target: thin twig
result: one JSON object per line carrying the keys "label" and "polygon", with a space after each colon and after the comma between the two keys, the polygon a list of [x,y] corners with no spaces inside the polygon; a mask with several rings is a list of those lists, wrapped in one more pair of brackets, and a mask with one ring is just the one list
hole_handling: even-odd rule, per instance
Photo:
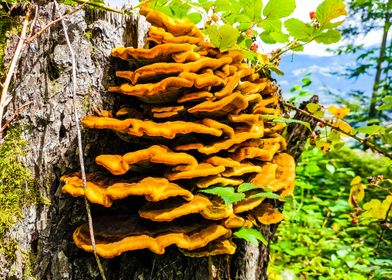
{"label": "thin twig", "polygon": [[368,141],[365,139],[361,138],[356,135],[343,130],[342,129],[331,124],[322,119],[317,117],[310,113],[304,110],[298,108],[292,104],[284,101],[281,101],[282,104],[298,112],[306,115],[329,127],[350,137],[356,140],[365,146],[371,149],[376,151],[381,154],[391,159],[392,159],[392,154],[389,153],[385,151],[381,148]]}
{"label": "thin twig", "polygon": [[[26,35],[28,28],[29,21],[30,21],[31,8],[30,6],[24,19],[22,25],[22,29],[16,49],[9,68],[7,74],[5,81],[3,85],[1,94],[0,103],[0,127],[2,127],[2,122],[5,109],[11,100],[11,99],[8,95],[8,90],[18,62],[24,45],[24,39]],[[2,140],[2,131],[0,131],[0,144]]]}
{"label": "thin twig", "polygon": [[30,101],[17,108],[14,113],[6,122],[0,129],[0,133],[4,131],[11,123],[15,117],[17,117],[22,109],[33,103],[33,101]]}
{"label": "thin twig", "polygon": [[85,5],[86,4],[83,4],[78,7],[70,12],[52,21],[47,24],[40,30],[30,37],[26,39],[26,43],[30,43],[34,40],[49,28],[53,25],[71,15],[77,12],[82,9]]}
{"label": "thin twig", "polygon": [[34,16],[31,23],[29,33],[27,36],[28,37],[30,37],[34,31],[34,27],[35,27],[38,16],[38,13],[39,9],[38,5],[34,5]]}
{"label": "thin twig", "polygon": [[122,14],[126,14],[127,13],[123,10],[117,9],[106,5],[101,3],[95,2],[91,2],[87,0],[73,0],[73,1],[81,4],[85,4],[96,7],[109,11]]}
{"label": "thin twig", "polygon": [[[79,116],[77,110],[77,98],[76,94],[77,88],[76,63],[74,51],[71,44],[68,34],[66,25],[64,19],[61,19],[62,26],[64,31],[64,35],[71,55],[72,65],[72,74],[73,106],[74,116],[77,133],[78,149],[79,156],[80,168],[82,179],[82,183],[84,191],[86,192],[86,183],[87,185],[86,176],[84,162],[83,151],[83,147],[81,131],[79,123]],[[85,205],[87,214],[89,230],[91,242],[93,249],[94,254],[99,270],[101,276],[103,280],[106,280],[105,274],[101,264],[99,256],[97,255],[96,248],[92,218],[90,206],[86,196],[84,196]],[[59,7],[57,1],[54,1],[57,12],[59,14]]]}

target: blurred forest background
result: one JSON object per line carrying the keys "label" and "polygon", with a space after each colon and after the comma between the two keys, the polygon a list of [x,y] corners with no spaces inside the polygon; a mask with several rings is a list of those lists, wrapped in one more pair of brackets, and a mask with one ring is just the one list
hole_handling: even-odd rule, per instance
{"label": "blurred forest background", "polygon": [[[297,167],[297,178],[295,196],[292,203],[286,203],[284,213],[287,218],[279,227],[275,241],[272,245],[272,259],[270,266],[270,279],[392,279],[392,238],[390,209],[392,201],[392,171],[391,160],[378,154],[365,149],[357,142],[344,138],[345,146],[328,152],[308,144]],[[331,48],[330,56],[301,58],[283,57],[281,67],[290,77],[283,77],[284,87],[294,100],[317,93],[324,105],[333,104],[351,109],[345,118],[353,128],[361,127],[374,128],[374,131],[363,131],[366,137],[379,144],[387,151],[391,152],[391,99],[392,42],[391,25],[392,1],[384,1],[346,0],[348,15],[341,28],[343,38],[338,47]],[[363,185],[364,197],[362,202],[350,203],[350,191],[358,183]],[[366,34],[373,34],[372,41],[366,40]],[[296,76],[298,85],[293,86],[292,82]],[[296,67],[296,62],[302,65],[307,62],[307,66]],[[304,75],[302,80],[297,77]]]}

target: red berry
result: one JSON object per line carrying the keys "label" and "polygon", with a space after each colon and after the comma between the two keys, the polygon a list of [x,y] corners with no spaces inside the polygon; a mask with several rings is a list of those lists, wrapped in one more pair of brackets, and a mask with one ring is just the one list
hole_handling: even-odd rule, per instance
{"label": "red berry", "polygon": [[249,29],[246,31],[246,35],[251,36],[249,37],[253,36],[253,30],[251,29]]}
{"label": "red berry", "polygon": [[358,219],[357,218],[353,218],[352,220],[352,224],[354,224],[358,223]]}
{"label": "red berry", "polygon": [[316,14],[315,11],[312,11],[309,13],[310,19],[315,19],[316,18]]}
{"label": "red berry", "polygon": [[254,44],[253,42],[250,48],[251,50],[256,52],[258,49],[258,44],[254,42]]}

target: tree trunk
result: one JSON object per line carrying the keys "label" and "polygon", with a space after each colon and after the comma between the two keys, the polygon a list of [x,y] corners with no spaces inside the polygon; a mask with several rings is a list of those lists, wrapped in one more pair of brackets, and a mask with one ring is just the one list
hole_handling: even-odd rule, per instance
{"label": "tree trunk", "polygon": [[375,78],[373,85],[372,94],[369,109],[368,116],[370,120],[379,117],[379,114],[376,108],[379,100],[380,100],[379,95],[379,90],[381,79],[383,69],[382,65],[385,61],[386,57],[386,47],[388,38],[388,34],[391,26],[391,12],[388,8],[392,6],[391,4],[392,2],[391,0],[388,0],[388,3],[386,5],[385,15],[383,28],[383,32],[382,39],[380,47],[379,55],[377,59],[377,62]]}
{"label": "tree trunk", "polygon": [[[0,279],[22,279],[23,275],[34,276],[38,279],[100,279],[99,272],[93,256],[77,248],[72,242],[72,233],[77,226],[86,221],[86,213],[83,201],[61,194],[59,179],[62,175],[79,169],[77,151],[75,122],[73,118],[71,67],[70,54],[64,38],[64,34],[60,24],[55,24],[25,48],[11,93],[13,98],[7,112],[8,117],[18,108],[28,101],[33,101],[29,108],[22,111],[18,120],[14,125],[25,127],[25,136],[28,141],[28,153],[25,158],[25,163],[33,172],[38,184],[41,196],[49,198],[50,204],[27,205],[23,210],[25,216],[12,227],[7,236],[17,242],[18,248],[14,255],[19,256],[12,263],[0,256]],[[80,116],[92,113],[94,106],[110,110],[118,108],[121,98],[107,93],[105,88],[114,83],[114,71],[116,67],[110,57],[110,50],[117,45],[142,47],[147,25],[142,18],[125,16],[96,10],[86,9],[78,12],[67,18],[66,23],[77,61],[78,109]],[[266,270],[269,258],[269,246],[253,246],[245,242],[239,242],[237,253],[232,256],[220,256],[208,258],[191,258],[183,256],[176,248],[169,247],[165,255],[155,255],[146,250],[127,253],[113,259],[101,259],[107,279],[186,280],[201,279],[235,279],[250,280],[267,279]],[[87,171],[98,169],[94,163],[94,155],[112,152],[120,141],[110,132],[83,130],[84,153]],[[52,3],[47,3],[39,6],[37,22],[49,22],[59,16]],[[295,126],[291,133],[296,135],[289,143],[289,147],[305,140],[307,131]],[[277,225],[262,227],[263,235],[270,242],[276,230]],[[102,207],[92,205],[93,221],[102,211]],[[290,152],[297,158],[301,152],[302,148]],[[61,6],[61,14],[65,13],[65,6]],[[32,273],[28,272],[31,261]]]}

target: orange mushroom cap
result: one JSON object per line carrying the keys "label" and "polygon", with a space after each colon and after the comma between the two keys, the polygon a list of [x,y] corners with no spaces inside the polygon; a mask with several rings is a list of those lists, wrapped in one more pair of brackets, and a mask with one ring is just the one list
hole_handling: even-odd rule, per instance
{"label": "orange mushroom cap", "polygon": [[137,60],[151,60],[155,61],[161,59],[166,60],[170,55],[175,54],[181,52],[191,51],[194,47],[190,44],[175,44],[170,43],[158,45],[150,49],[139,48],[127,47],[120,46],[113,49],[111,53],[112,56],[122,58],[120,59],[126,60],[130,58],[133,58]]}
{"label": "orange mushroom cap", "polygon": [[[180,248],[188,250],[194,250],[205,246],[212,241],[226,235],[231,233],[230,229],[228,229],[220,225],[211,225],[198,231],[190,232],[170,232],[162,233],[156,236],[151,236],[146,234],[142,234],[126,236],[126,235],[116,240],[117,239],[110,238],[110,232],[106,233],[102,232],[102,234],[96,230],[95,231],[96,235],[103,235],[104,237],[100,238],[96,238],[96,251],[98,255],[104,258],[112,258],[120,255],[125,252],[144,249],[148,249],[156,254],[165,254],[165,248],[171,245],[175,245]],[[90,238],[87,225],[83,225],[75,230],[73,237],[76,246],[88,252],[93,252],[93,247]]]}
{"label": "orange mushroom cap", "polygon": [[230,255],[234,254],[236,250],[236,245],[233,241],[229,240],[223,240],[219,241],[214,241],[205,248],[198,249],[193,251],[188,251],[184,250],[180,251],[186,256],[191,257],[205,257],[225,254]]}
{"label": "orange mushroom cap", "polygon": [[119,120],[112,118],[88,116],[82,119],[82,124],[86,127],[100,129],[111,129],[119,132],[126,133],[139,137],[146,135],[148,136],[163,137],[169,139],[175,138],[177,134],[188,134],[192,133],[207,134],[219,137],[222,135],[222,130],[215,128],[211,128],[199,123],[179,121],[171,121],[162,123],[158,123],[151,121],[145,121],[137,119],[131,119]]}
{"label": "orange mushroom cap", "polygon": [[118,155],[101,155],[96,158],[96,163],[104,167],[109,170],[112,174],[117,175],[125,174],[126,172],[132,168],[132,165],[142,162],[147,161],[153,163],[160,163],[168,165],[186,165],[197,166],[197,160],[192,156],[185,153],[178,153],[170,151],[167,147],[163,146],[154,145],[146,149],[139,150],[134,152],[130,152],[122,156]]}
{"label": "orange mushroom cap", "polygon": [[256,208],[254,209],[253,214],[257,219],[260,223],[269,225],[270,224],[275,224],[281,222],[284,218],[283,214],[278,210],[273,208],[273,205],[269,203],[263,203]]}
{"label": "orange mushroom cap", "polygon": [[233,213],[232,209],[216,201],[212,201],[206,197],[198,194],[197,193],[191,201],[183,203],[178,204],[170,203],[169,202],[162,206],[155,204],[151,203],[146,205],[141,209],[139,211],[139,215],[143,218],[159,222],[169,222],[177,218],[191,214],[199,213],[205,218],[211,220],[220,220],[226,218]]}
{"label": "orange mushroom cap", "polygon": [[154,201],[154,202],[166,199],[170,197],[180,196],[187,200],[191,200],[193,198],[193,194],[189,191],[182,188],[178,185],[170,182],[164,178],[147,177],[135,183],[119,182],[105,180],[98,178],[92,174],[87,175],[86,193],[83,188],[82,180],[79,174],[70,174],[72,175],[62,176],[60,180],[66,183],[61,190],[75,197],[86,196],[90,202],[99,204],[109,208],[112,204],[113,200],[118,200],[130,196],[144,196],[149,201]]}
{"label": "orange mushroom cap", "polygon": [[202,114],[202,115],[218,117],[228,115],[226,114],[232,113],[236,114],[238,112],[247,108],[248,107],[248,103],[244,96],[240,92],[236,92],[229,95],[217,101],[209,100],[201,103],[189,109],[188,108],[188,112],[194,114]]}

